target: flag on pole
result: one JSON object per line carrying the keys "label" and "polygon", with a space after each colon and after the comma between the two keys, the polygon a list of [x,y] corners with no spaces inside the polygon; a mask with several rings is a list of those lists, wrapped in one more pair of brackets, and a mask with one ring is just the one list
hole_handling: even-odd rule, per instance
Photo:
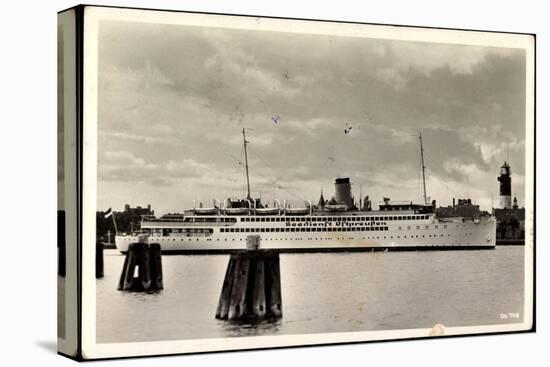
{"label": "flag on pole", "polygon": [[115,235],[116,235],[118,231],[116,221],[114,214],[114,213],[112,210],[112,208],[109,208],[108,210],[103,213],[104,219],[112,218],[115,231]]}
{"label": "flag on pole", "polygon": [[113,213],[112,212],[112,208],[109,208],[108,210],[103,213],[105,214],[103,214],[105,219],[107,219],[111,217]]}

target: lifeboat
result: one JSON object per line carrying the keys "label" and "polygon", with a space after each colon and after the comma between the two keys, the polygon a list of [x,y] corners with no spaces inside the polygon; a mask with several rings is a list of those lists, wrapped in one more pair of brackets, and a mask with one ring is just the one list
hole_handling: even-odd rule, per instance
{"label": "lifeboat", "polygon": [[279,208],[258,208],[254,211],[259,215],[274,215],[279,214]]}
{"label": "lifeboat", "polygon": [[196,208],[194,209],[194,213],[200,215],[212,215],[217,214],[218,210],[218,208],[214,208]]}
{"label": "lifeboat", "polygon": [[347,210],[348,209],[347,205],[343,204],[328,204],[324,206],[324,208],[325,210],[335,212],[342,212]]}
{"label": "lifeboat", "polygon": [[225,210],[225,214],[230,215],[244,215],[249,213],[249,208],[226,208]]}
{"label": "lifeboat", "polygon": [[307,208],[287,208],[285,209],[285,213],[289,215],[300,215],[309,214],[310,210],[310,209],[306,207]]}

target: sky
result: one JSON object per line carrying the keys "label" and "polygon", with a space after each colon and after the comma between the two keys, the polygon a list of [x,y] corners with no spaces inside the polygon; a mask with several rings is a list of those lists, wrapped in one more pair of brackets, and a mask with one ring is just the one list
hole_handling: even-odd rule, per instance
{"label": "sky", "polygon": [[121,210],[126,202],[134,206],[151,204],[157,214],[182,211],[202,202],[205,207],[212,207],[212,200],[246,196],[242,128],[246,127],[252,196],[271,204],[273,199],[288,200],[295,206],[303,206],[304,199],[316,203],[322,190],[326,199],[334,195],[334,177],[350,177],[355,197],[369,195],[375,204],[384,198],[422,202],[419,133],[422,134],[425,155],[427,195],[442,205],[449,205],[453,198],[470,198],[484,209],[498,206],[498,169],[508,157],[512,168],[512,190],[522,205],[524,199],[525,151],[525,51],[516,49],[318,35],[114,21],[102,21],[99,26],[98,209]]}

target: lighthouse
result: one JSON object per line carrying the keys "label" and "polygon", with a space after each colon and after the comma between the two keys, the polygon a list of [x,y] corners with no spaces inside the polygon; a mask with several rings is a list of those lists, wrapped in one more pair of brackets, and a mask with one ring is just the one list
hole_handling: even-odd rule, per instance
{"label": "lighthouse", "polygon": [[500,183],[500,207],[504,209],[512,209],[511,188],[511,172],[510,167],[506,161],[505,161],[500,170],[500,176],[497,178]]}

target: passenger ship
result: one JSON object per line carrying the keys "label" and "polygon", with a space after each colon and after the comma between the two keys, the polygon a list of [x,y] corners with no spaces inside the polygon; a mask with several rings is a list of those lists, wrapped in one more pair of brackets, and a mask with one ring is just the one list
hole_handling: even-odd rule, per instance
{"label": "passenger ship", "polygon": [[302,208],[291,208],[277,201],[273,207],[266,207],[257,199],[251,199],[246,148],[247,142],[243,128],[248,195],[246,200],[227,200],[221,206],[219,202],[210,208],[199,207],[187,210],[183,214],[167,215],[160,218],[148,217],[142,218],[140,233],[116,235],[115,241],[118,251],[125,252],[130,244],[136,242],[139,234],[146,233],[150,243],[159,243],[163,252],[177,251],[181,252],[226,251],[245,249],[247,237],[253,235],[260,236],[261,248],[286,251],[329,250],[401,250],[491,248],[495,247],[496,222],[493,216],[485,215],[469,218],[460,217],[450,218],[438,218],[435,213],[435,201],[428,206],[424,192],[424,205],[408,202],[393,202],[386,198],[379,205],[378,210],[372,210],[368,196],[355,205],[351,190],[350,180],[346,177],[335,179],[335,196],[329,201],[324,200],[322,193],[318,205],[310,204]]}

